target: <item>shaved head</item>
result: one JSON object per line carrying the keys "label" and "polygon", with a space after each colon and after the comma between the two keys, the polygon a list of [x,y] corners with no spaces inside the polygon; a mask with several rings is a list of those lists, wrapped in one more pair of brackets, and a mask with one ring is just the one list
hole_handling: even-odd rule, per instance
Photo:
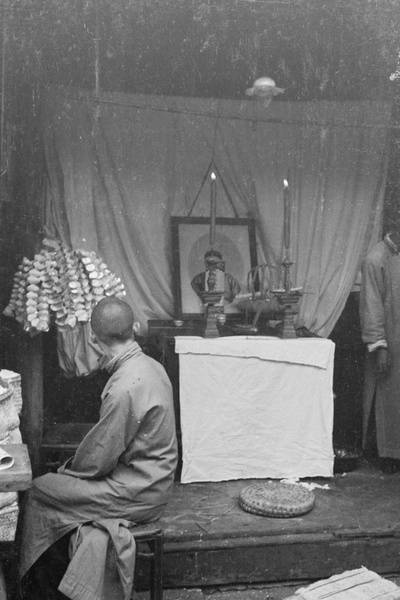
{"label": "shaved head", "polygon": [[118,342],[126,341],[132,337],[133,333],[134,316],[131,308],[126,302],[116,297],[109,297],[101,299],[93,310],[91,318],[91,326],[94,333],[101,341],[108,345],[112,345]]}

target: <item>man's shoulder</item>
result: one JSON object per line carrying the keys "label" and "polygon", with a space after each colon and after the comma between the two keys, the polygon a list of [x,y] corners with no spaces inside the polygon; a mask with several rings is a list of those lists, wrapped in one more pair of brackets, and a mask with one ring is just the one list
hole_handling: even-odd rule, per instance
{"label": "man's shoulder", "polygon": [[131,390],[142,388],[144,386],[153,388],[163,384],[169,385],[169,379],[163,366],[157,361],[143,352],[140,352],[124,361],[111,377],[109,383],[124,389]]}

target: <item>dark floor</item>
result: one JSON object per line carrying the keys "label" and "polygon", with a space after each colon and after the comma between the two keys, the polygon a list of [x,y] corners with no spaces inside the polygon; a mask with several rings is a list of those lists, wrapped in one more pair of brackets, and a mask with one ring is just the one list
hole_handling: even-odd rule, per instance
{"label": "dark floor", "polygon": [[286,519],[275,519],[260,517],[245,512],[237,506],[240,490],[258,480],[241,480],[211,483],[175,484],[175,489],[162,520],[167,542],[207,539],[220,537],[227,538],[303,533],[339,531],[355,529],[366,532],[376,531],[400,530],[400,471],[389,474],[381,472],[378,467],[366,462],[360,462],[357,468],[349,473],[337,474],[331,479],[309,479],[302,482],[318,486],[313,490],[316,496],[316,503],[312,511],[301,517]]}
{"label": "dark floor", "polygon": [[400,575],[400,471],[390,474],[384,473],[375,465],[361,461],[356,469],[347,473],[337,474],[331,479],[307,481],[318,486],[314,490],[316,498],[315,506],[309,513],[297,518],[269,518],[251,515],[238,507],[239,490],[250,484],[251,480],[190,484],[177,484],[161,523],[165,533],[165,583],[168,588],[238,585],[290,582],[321,579],[343,571],[363,566],[382,575]]}

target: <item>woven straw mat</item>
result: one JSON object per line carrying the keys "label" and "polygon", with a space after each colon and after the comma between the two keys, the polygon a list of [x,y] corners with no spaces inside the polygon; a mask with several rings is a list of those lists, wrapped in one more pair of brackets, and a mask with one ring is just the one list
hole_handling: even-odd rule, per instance
{"label": "woven straw mat", "polygon": [[295,517],[306,513],[310,511],[314,505],[315,501],[315,497],[313,493],[300,485],[285,483],[274,481],[266,481],[254,484],[242,489],[239,496],[239,506],[245,511],[256,515],[282,518]]}

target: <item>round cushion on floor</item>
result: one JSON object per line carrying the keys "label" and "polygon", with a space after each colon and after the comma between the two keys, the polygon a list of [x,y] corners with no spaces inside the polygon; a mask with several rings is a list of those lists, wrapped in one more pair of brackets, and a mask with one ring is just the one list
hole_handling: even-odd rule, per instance
{"label": "round cushion on floor", "polygon": [[275,481],[266,481],[250,485],[242,489],[239,496],[239,506],[247,512],[262,516],[286,518],[299,516],[310,511],[315,503],[315,497],[313,493],[301,485],[286,483]]}

